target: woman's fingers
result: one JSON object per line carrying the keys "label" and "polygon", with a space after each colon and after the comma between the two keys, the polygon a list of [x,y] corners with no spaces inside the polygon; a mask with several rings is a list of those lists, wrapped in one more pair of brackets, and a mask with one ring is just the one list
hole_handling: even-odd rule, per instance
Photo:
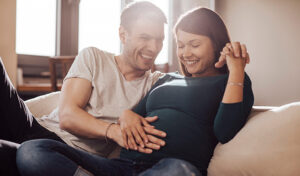
{"label": "woman's fingers", "polygon": [[226,46],[225,46],[222,51],[221,53],[224,55],[225,55],[225,56],[230,54],[232,50],[230,47]]}
{"label": "woman's fingers", "polygon": [[145,132],[148,134],[157,136],[162,137],[166,137],[166,133],[160,130],[154,128],[148,127],[144,127]]}
{"label": "woman's fingers", "polygon": [[241,57],[247,60],[247,56],[249,56],[247,50],[247,48],[245,44],[240,44],[240,42],[233,42],[231,43],[227,43],[226,45],[221,52],[222,55],[229,55],[231,51],[232,52],[233,52],[234,57]]}
{"label": "woman's fingers", "polygon": [[139,131],[135,128],[133,127],[131,130],[134,137],[136,143],[140,145],[138,146],[144,147],[144,143],[140,135]]}
{"label": "woman's fingers", "polygon": [[218,62],[215,63],[215,67],[218,68],[219,68],[223,67],[226,63],[226,54],[224,52],[220,52],[221,55],[220,56]]}
{"label": "woman's fingers", "polygon": [[249,64],[250,62],[250,57],[248,53],[246,55],[246,63]]}
{"label": "woman's fingers", "polygon": [[151,123],[157,120],[159,118],[156,116],[152,117],[148,117],[144,118],[141,119],[143,125],[146,126],[153,127],[155,126],[148,124]]}
{"label": "woman's fingers", "polygon": [[247,49],[245,44],[241,44],[241,47],[242,57],[245,58],[247,57]]}
{"label": "woman's fingers", "polygon": [[138,147],[138,150],[139,152],[148,154],[152,153],[153,150],[149,148],[146,148]]}
{"label": "woman's fingers", "polygon": [[146,148],[154,149],[155,150],[159,150],[160,149],[160,145],[159,145],[152,143],[147,143],[146,146]]}
{"label": "woman's fingers", "polygon": [[147,135],[148,138],[150,142],[158,145],[163,146],[165,145],[165,141],[162,140],[151,135]]}
{"label": "woman's fingers", "polygon": [[233,50],[235,58],[236,57],[240,57],[241,55],[241,46],[240,42],[233,42],[231,43]]}
{"label": "woman's fingers", "polygon": [[228,43],[224,46],[230,49],[231,50],[233,50],[233,48],[231,44],[232,43]]}
{"label": "woman's fingers", "polygon": [[148,141],[149,141],[145,132],[142,126],[138,126],[137,129],[138,132],[144,142],[145,145]]}
{"label": "woman's fingers", "polygon": [[[143,148],[139,146],[138,147],[138,151],[142,153],[146,153],[149,154],[153,152],[153,150],[158,150],[160,149],[162,145],[158,145],[154,143],[150,142],[148,143],[147,143],[145,148]],[[154,140],[155,142],[155,139],[151,139]]]}
{"label": "woman's fingers", "polygon": [[[147,117],[142,120],[144,120],[148,123],[146,124],[151,123],[157,120],[158,118],[158,116],[154,116],[152,117]],[[146,126],[148,125],[143,124]]]}
{"label": "woman's fingers", "polygon": [[127,129],[126,132],[128,139],[129,148],[133,150],[137,150],[137,146],[133,136],[131,130]]}

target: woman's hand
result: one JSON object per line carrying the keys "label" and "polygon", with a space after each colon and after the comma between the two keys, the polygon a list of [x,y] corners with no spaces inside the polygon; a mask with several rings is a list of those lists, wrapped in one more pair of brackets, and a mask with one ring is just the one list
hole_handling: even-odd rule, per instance
{"label": "woman's hand", "polygon": [[[221,53],[221,55],[225,55],[226,57],[226,62],[229,72],[236,72],[243,73],[244,71],[245,66],[247,62],[247,59],[249,63],[249,59],[248,54],[246,51],[246,47],[243,43],[241,46],[238,42],[236,42],[232,44],[228,43],[223,49]],[[234,45],[236,49],[247,53],[243,55],[247,57],[242,57],[242,55],[238,54],[237,54],[234,52],[235,50],[233,46]]]}
{"label": "woman's hand", "polygon": [[[231,43],[233,44],[228,43],[223,49],[221,53],[223,55],[225,55],[227,67],[228,67],[229,73],[227,84],[222,101],[224,103],[235,103],[243,101],[243,96],[244,78],[245,76],[244,71],[246,63],[249,63],[249,58],[248,53],[246,53],[246,49],[245,45],[241,45],[238,43]],[[244,54],[245,57],[242,55],[237,55],[233,46],[242,52],[246,54]]]}
{"label": "woman's hand", "polygon": [[220,68],[224,66],[226,63],[226,52],[223,50],[226,50],[226,48],[231,49],[232,52],[233,50],[233,56],[239,58],[243,58],[245,60],[246,64],[249,64],[250,62],[249,54],[248,54],[246,46],[243,44],[238,43],[240,42],[233,42],[231,43],[227,43],[225,47],[224,47],[222,52],[221,53],[220,57],[218,61],[215,65],[216,68]]}
{"label": "woman's hand", "polygon": [[124,145],[125,148],[135,150],[139,150],[148,148],[152,150],[153,149],[157,150],[166,143],[162,140],[153,136],[153,135],[161,137],[165,137],[166,135],[164,132],[156,129],[151,125],[149,123],[153,122],[159,118],[157,116],[144,118],[130,110],[125,110],[120,117],[119,121]]}
{"label": "woman's hand", "polygon": [[[126,148],[124,144],[123,136],[122,135],[121,128],[119,124],[112,124],[108,130],[107,135],[107,137],[115,142],[120,146],[124,148]],[[148,148],[143,148],[139,146],[137,148],[138,151],[142,153],[146,153],[148,154],[152,153],[153,150],[151,149],[158,149],[161,147],[150,142],[146,144],[146,147]],[[149,137],[150,139],[151,142],[151,137]]]}

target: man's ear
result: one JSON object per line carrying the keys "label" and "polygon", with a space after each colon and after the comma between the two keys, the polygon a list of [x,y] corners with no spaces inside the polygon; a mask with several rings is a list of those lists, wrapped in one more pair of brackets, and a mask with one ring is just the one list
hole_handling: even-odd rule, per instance
{"label": "man's ear", "polygon": [[122,26],[120,26],[119,29],[119,37],[122,43],[123,44],[124,44],[127,36],[128,35],[126,29]]}

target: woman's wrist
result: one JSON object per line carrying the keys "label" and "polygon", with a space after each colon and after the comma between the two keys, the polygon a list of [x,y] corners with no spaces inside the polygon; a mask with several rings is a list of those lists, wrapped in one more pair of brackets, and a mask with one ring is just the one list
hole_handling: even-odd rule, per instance
{"label": "woman's wrist", "polygon": [[240,68],[234,67],[229,69],[229,73],[234,74],[239,74],[244,73],[244,67],[238,67]]}
{"label": "woman's wrist", "polygon": [[243,83],[244,81],[244,77],[245,75],[244,70],[233,70],[233,71],[229,73],[229,75],[228,82],[237,83]]}

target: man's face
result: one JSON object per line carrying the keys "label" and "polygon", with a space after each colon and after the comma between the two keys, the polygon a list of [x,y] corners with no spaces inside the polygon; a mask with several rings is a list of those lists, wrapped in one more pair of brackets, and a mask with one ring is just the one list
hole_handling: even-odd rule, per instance
{"label": "man's face", "polygon": [[152,67],[157,56],[161,50],[163,45],[164,35],[164,24],[156,22],[156,21],[149,18],[141,18],[134,21],[132,25],[129,30],[124,30],[124,37],[122,41],[123,45],[123,56],[125,57],[125,61],[130,65],[132,69],[139,71],[147,71]]}

